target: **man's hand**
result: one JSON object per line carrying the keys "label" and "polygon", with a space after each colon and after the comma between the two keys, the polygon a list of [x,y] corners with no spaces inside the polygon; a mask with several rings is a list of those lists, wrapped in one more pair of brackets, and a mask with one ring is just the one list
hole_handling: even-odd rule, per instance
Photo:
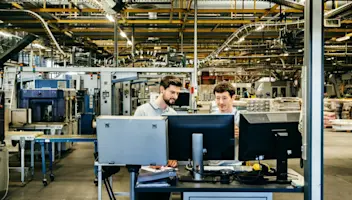
{"label": "man's hand", "polygon": [[[178,164],[177,161],[178,160],[169,160],[167,166],[168,167],[176,168]],[[162,166],[150,166],[150,168],[155,169],[159,169],[157,170],[161,169]]]}
{"label": "man's hand", "polygon": [[178,160],[169,160],[168,163],[168,167],[176,168],[178,164],[177,161]]}
{"label": "man's hand", "polygon": [[239,130],[238,126],[235,125],[235,138],[239,138]]}

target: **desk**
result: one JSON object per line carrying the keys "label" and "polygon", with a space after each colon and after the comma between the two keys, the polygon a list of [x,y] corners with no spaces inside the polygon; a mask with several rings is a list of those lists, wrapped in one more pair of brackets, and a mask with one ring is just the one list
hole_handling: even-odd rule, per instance
{"label": "desk", "polygon": [[51,170],[50,177],[51,181],[54,181],[53,166],[52,167],[53,162],[52,155],[51,150],[52,152],[52,145],[49,144],[51,143],[55,143],[76,142],[93,142],[95,145],[95,152],[97,152],[97,140],[96,135],[44,135],[35,138],[35,142],[36,142],[40,143],[41,147],[42,166],[43,180],[43,186],[47,186],[48,183],[46,177],[46,173],[45,152],[45,143],[49,143],[48,147],[49,149],[49,158],[50,162],[49,166],[50,172]]}
{"label": "desk", "polygon": [[[30,141],[31,143],[31,174],[33,178],[34,172],[34,145],[35,141],[34,141],[36,137],[45,134],[42,132],[34,132],[30,131],[26,132],[20,131],[8,131],[10,132],[6,132],[6,136],[9,136],[11,141],[19,141],[20,148],[21,152],[20,151],[21,163],[20,171],[21,173],[21,182],[24,186],[25,182],[25,145],[26,141]],[[17,167],[12,167],[9,169],[17,169]]]}
{"label": "desk", "polygon": [[[278,184],[274,183],[263,185],[252,185],[242,184],[234,180],[231,184],[210,183],[193,183],[177,182],[176,186],[164,187],[149,187],[135,186],[134,191],[135,193],[144,192],[173,192],[182,193],[185,200],[193,196],[197,196],[197,200],[213,198],[215,194],[218,195],[224,194],[227,195],[231,193],[242,193],[241,195],[246,199],[251,200],[245,197],[243,193],[249,193],[253,197],[252,193],[261,193],[261,197],[267,195],[268,195],[270,200],[270,193],[304,193],[303,187],[295,187],[290,184]],[[290,169],[289,172],[294,174],[294,176],[299,175],[298,179],[304,178],[296,172]],[[181,169],[179,174],[185,174],[185,171]],[[228,196],[225,198],[228,199]]]}
{"label": "desk", "polygon": [[[68,125],[68,123],[64,122],[36,122],[34,123],[22,125],[18,124],[11,125],[10,129],[11,127],[12,129],[25,130],[42,130],[40,131],[46,130],[50,130],[50,135],[55,135],[57,130],[62,130],[64,126]],[[53,151],[51,157],[53,162],[55,159],[55,147],[53,142],[51,147]],[[61,150],[61,145],[58,145],[58,148],[59,156],[60,158]]]}

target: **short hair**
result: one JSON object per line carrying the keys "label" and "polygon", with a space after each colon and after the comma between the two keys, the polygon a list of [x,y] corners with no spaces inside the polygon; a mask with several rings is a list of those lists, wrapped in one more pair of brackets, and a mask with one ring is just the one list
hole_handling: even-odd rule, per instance
{"label": "short hair", "polygon": [[221,93],[228,92],[232,98],[233,95],[235,95],[235,90],[234,86],[230,83],[226,82],[222,82],[222,83],[217,84],[214,89],[213,91],[214,95],[216,93]]}
{"label": "short hair", "polygon": [[170,88],[170,85],[173,85],[177,87],[182,87],[182,84],[180,79],[175,76],[165,76],[165,78],[164,76],[160,82],[160,86],[163,86],[166,90],[169,86]]}

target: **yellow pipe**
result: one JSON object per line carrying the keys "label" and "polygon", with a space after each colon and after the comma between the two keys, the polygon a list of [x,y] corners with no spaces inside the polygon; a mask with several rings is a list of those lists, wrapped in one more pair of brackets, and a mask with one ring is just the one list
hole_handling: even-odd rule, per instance
{"label": "yellow pipe", "polygon": [[13,2],[12,5],[14,7],[18,9],[23,9],[23,7],[17,3]]}

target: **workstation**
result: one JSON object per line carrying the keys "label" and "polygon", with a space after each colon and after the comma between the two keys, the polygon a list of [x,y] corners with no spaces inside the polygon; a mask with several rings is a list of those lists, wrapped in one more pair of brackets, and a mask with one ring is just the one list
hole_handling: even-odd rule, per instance
{"label": "workstation", "polygon": [[348,199],[351,183],[349,178],[352,122],[350,38],[351,2],[335,0],[322,1],[286,0],[282,1],[175,0],[68,0],[22,1],[6,0],[0,3],[0,199],[129,199],[133,200],[154,199],[184,199],[289,200]]}

